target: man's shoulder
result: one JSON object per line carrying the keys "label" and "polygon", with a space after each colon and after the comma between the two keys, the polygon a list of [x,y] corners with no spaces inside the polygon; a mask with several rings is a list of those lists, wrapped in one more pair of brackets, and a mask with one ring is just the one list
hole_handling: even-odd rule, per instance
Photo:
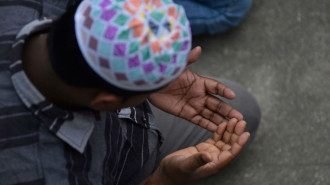
{"label": "man's shoulder", "polygon": [[14,41],[17,34],[23,26],[36,19],[39,18],[42,4],[32,1],[19,1],[16,0],[12,1],[6,1],[0,4],[0,18],[1,16],[0,23],[0,60],[5,58],[7,55],[7,53],[10,49],[11,45]]}
{"label": "man's shoulder", "polygon": [[10,1],[4,1],[0,3],[0,18],[1,16],[0,23],[0,60],[5,59],[7,55],[7,53],[10,49],[15,39],[17,34],[21,29],[23,27],[33,21],[42,17],[46,17],[55,18],[59,16],[63,13],[70,2],[72,3],[76,1],[72,0],[64,0],[60,1],[44,0],[31,0],[27,1],[17,0],[12,0]]}
{"label": "man's shoulder", "polygon": [[40,125],[40,122],[33,114],[23,103],[19,97],[13,86],[12,82],[10,78],[10,72],[5,68],[7,67],[2,60],[0,61],[0,130],[2,130],[0,138],[0,150],[3,150],[7,148],[11,148],[19,146],[26,145],[36,142],[37,138],[36,132],[37,132]]}
{"label": "man's shoulder", "polygon": [[[5,108],[12,105],[24,105],[22,98],[19,97],[19,93],[17,91],[17,86],[22,86],[22,81],[26,79],[20,76],[23,75],[15,75],[24,70],[23,69],[21,60],[22,54],[22,50],[25,40],[28,36],[30,34],[35,30],[41,29],[38,27],[44,27],[48,25],[52,21],[47,19],[39,19],[33,21],[26,25],[21,28],[15,36],[15,38],[10,46],[10,50],[6,52],[6,56],[0,56],[0,108]],[[16,81],[12,81],[14,76],[18,76]],[[26,91],[26,86],[21,88]],[[0,46],[1,48],[1,43]]]}

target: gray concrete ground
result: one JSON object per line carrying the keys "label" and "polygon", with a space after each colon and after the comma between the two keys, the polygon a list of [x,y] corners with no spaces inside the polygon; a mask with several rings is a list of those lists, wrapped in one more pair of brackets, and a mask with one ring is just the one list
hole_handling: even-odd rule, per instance
{"label": "gray concrete ground", "polygon": [[262,120],[255,141],[233,162],[217,174],[205,180],[194,183],[192,185],[213,185],[218,184],[227,185],[330,185],[330,122],[330,104],[329,100],[330,94],[330,0],[255,0],[252,9],[240,26],[228,33],[214,36],[201,36],[194,39],[195,45],[200,44],[203,48],[203,55],[197,64],[193,64],[192,69],[200,73],[229,79],[241,83],[253,94],[259,102],[262,110]]}

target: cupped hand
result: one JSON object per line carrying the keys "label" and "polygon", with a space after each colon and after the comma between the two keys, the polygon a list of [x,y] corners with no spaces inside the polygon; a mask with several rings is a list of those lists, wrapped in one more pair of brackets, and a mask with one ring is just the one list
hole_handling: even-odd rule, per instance
{"label": "cupped hand", "polygon": [[180,150],[165,157],[162,161],[156,172],[157,176],[163,183],[168,185],[181,184],[201,179],[214,174],[234,159],[239,154],[246,143],[250,135],[248,132],[244,132],[246,122],[242,120],[240,121],[234,118],[226,122],[221,123],[214,134],[213,137],[197,145]]}

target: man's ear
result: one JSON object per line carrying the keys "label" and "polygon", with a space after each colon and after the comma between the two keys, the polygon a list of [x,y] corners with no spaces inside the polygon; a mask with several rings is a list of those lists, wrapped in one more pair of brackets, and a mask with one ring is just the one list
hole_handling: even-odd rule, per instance
{"label": "man's ear", "polygon": [[99,92],[93,99],[90,103],[90,107],[95,110],[107,110],[105,111],[111,110],[115,110],[119,108],[122,102],[122,98],[117,95],[109,93],[102,91],[104,92]]}

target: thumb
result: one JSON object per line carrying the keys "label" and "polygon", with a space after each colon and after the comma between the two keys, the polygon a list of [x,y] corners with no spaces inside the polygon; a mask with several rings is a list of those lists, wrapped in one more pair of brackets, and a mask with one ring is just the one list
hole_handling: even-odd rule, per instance
{"label": "thumb", "polygon": [[188,65],[189,65],[197,61],[200,56],[202,51],[200,50],[202,50],[200,46],[198,46],[196,47],[190,51],[189,55],[188,56]]}
{"label": "thumb", "polygon": [[200,167],[212,161],[210,154],[203,152],[199,152],[201,153],[197,153],[185,159],[182,163],[181,167],[184,172],[192,172],[199,168]]}

